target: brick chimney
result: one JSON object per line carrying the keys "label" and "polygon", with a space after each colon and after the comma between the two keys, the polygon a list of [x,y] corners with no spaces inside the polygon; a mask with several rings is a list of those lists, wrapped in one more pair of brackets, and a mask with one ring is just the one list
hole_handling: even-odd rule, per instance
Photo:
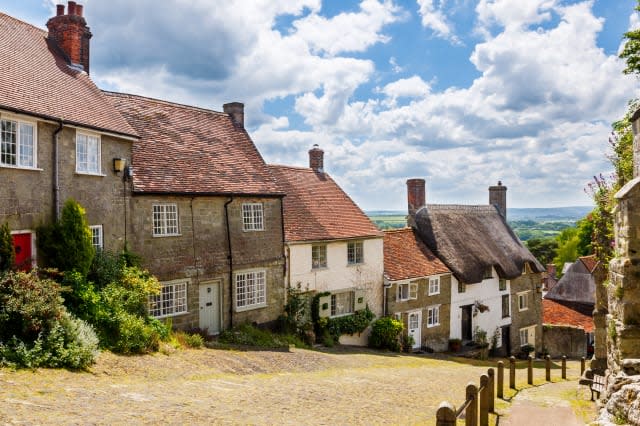
{"label": "brick chimney", "polygon": [[92,35],[83,16],[83,6],[78,4],[74,1],[68,1],[67,14],[65,14],[64,5],[57,5],[57,14],[47,22],[47,27],[49,31],[49,39],[55,42],[66,55],[73,66],[80,67],[89,74],[89,63],[90,55],[89,48]]}
{"label": "brick chimney", "polygon": [[489,186],[489,204],[496,206],[501,215],[506,219],[507,217],[507,208],[506,197],[507,187],[502,185],[502,181],[498,181],[498,184],[495,186]]}
{"label": "brick chimney", "polygon": [[417,211],[422,207],[426,206],[426,201],[425,180],[417,178],[415,179],[409,179],[406,181],[407,189],[408,211],[410,225],[414,224],[412,223],[413,219]]}
{"label": "brick chimney", "polygon": [[224,113],[229,114],[233,122],[238,126],[244,128],[244,104],[239,102],[232,102],[223,105],[223,109]]}
{"label": "brick chimney", "polygon": [[318,144],[314,144],[312,149],[308,151],[309,155],[309,167],[313,170],[317,172],[323,173],[323,159],[324,151],[319,148]]}

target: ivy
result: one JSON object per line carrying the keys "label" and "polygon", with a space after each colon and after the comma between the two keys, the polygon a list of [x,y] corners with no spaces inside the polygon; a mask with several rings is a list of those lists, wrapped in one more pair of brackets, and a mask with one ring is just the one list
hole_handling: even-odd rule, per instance
{"label": "ivy", "polygon": [[362,332],[368,327],[375,316],[371,311],[368,306],[364,309],[351,314],[334,318],[320,318],[319,313],[319,298],[329,296],[331,292],[323,292],[315,295],[312,300],[311,305],[311,315],[314,326],[314,330],[317,336],[321,337],[326,341],[325,337],[331,337],[336,343],[342,334],[357,334]]}

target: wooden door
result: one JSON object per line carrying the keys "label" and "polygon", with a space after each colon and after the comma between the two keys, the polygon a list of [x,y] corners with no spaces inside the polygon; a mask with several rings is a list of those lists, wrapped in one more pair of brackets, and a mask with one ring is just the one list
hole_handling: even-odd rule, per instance
{"label": "wooden door", "polygon": [[13,243],[15,251],[15,264],[18,269],[26,272],[32,268],[33,255],[32,250],[32,234],[27,232],[28,233],[22,233],[12,234]]}

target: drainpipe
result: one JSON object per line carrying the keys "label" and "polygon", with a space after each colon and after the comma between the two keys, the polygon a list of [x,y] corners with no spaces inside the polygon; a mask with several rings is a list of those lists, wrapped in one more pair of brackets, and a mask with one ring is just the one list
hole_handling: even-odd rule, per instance
{"label": "drainpipe", "polygon": [[229,328],[231,329],[233,325],[233,263],[232,248],[230,232],[229,216],[228,211],[228,206],[233,200],[232,195],[224,204],[225,215],[226,229],[228,248],[228,256],[227,256],[229,268],[229,296],[230,300],[229,317],[230,321]]}
{"label": "drainpipe", "polygon": [[60,119],[58,122],[58,128],[54,132],[52,136],[54,148],[53,169],[53,179],[54,213],[54,218],[56,222],[59,220],[60,212],[59,179],[59,153],[58,149],[59,141],[59,134],[63,128],[63,121]]}

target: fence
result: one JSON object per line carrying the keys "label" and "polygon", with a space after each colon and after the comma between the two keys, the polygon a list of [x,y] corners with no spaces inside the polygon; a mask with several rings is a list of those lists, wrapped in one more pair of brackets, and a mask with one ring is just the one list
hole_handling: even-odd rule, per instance
{"label": "fence", "polygon": [[[437,410],[436,421],[436,426],[455,426],[457,421],[464,414],[465,426],[488,426],[488,413],[495,413],[494,408],[495,398],[504,399],[504,361],[497,361],[497,380],[494,380],[494,368],[489,368],[486,374],[481,375],[479,388],[472,381],[467,385],[465,400],[457,411],[453,405],[446,401],[442,402]],[[512,355],[509,359],[509,385],[510,389],[516,389],[516,359]],[[527,360],[527,381],[528,385],[533,385],[533,359],[530,355]],[[545,381],[551,381],[551,359],[548,354],[545,358]],[[562,356],[561,361],[561,378],[566,381],[566,356]],[[585,366],[585,359],[581,358],[581,376],[584,372]]]}

